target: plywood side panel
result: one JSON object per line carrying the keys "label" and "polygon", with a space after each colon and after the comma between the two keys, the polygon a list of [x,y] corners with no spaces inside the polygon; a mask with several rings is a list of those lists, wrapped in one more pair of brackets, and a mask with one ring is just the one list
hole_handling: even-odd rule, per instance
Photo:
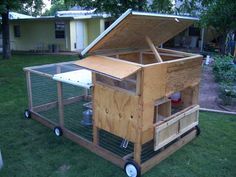
{"label": "plywood side panel", "polygon": [[94,122],[97,127],[103,129],[116,135],[129,140],[135,143],[136,137],[136,133],[138,128],[139,110],[139,97],[127,94],[128,93],[123,92],[103,86],[97,83],[94,88]]}
{"label": "plywood side panel", "polygon": [[148,129],[153,126],[154,116],[154,104],[157,99],[162,98],[164,94],[165,96],[166,84],[166,64],[165,63],[146,67],[144,67],[144,71],[143,92],[143,131],[147,130]]}
{"label": "plywood side panel", "polygon": [[180,91],[184,89],[185,88],[196,85],[200,83],[201,71],[201,66],[202,58],[196,57],[198,58],[190,59],[191,60],[178,61],[170,63],[169,62],[167,66],[166,85],[166,95],[168,95],[177,91]]}

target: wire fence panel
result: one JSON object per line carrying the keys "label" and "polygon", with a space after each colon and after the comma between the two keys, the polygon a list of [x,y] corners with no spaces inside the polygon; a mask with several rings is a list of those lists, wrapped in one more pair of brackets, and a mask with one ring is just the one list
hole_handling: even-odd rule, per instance
{"label": "wire fence panel", "polygon": [[110,151],[121,157],[122,157],[129,154],[133,152],[134,146],[135,145],[131,142],[129,142],[127,147],[125,148],[123,148],[121,144],[122,144],[123,139],[104,130],[99,130],[99,145],[105,149]]}
{"label": "wire fence panel", "polygon": [[[65,128],[90,141],[92,141],[93,137],[92,128],[92,122],[88,125],[85,125],[83,122],[83,112],[86,111],[87,108],[85,108],[84,104],[92,100],[88,100],[83,97],[85,92],[84,88],[79,87],[67,84],[63,84],[63,95],[64,99],[76,98],[74,99],[76,100],[71,103],[64,106],[64,124]],[[91,122],[92,120],[92,118],[91,117]]]}

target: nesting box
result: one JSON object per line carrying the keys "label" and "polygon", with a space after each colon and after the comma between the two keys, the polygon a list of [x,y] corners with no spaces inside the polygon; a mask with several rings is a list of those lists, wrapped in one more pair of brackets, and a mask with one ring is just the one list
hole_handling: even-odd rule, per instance
{"label": "nesting box", "polygon": [[[199,110],[198,99],[199,84],[200,80],[202,56],[158,47],[182,31],[193,23],[197,19],[186,17],[172,16],[135,12],[128,10],[85,49],[81,53],[86,57],[73,63],[78,66],[77,70],[86,70],[92,72],[92,82],[86,84],[92,87],[90,102],[89,104],[93,114],[92,119],[92,127],[89,128],[92,138],[89,143],[69,130],[64,125],[64,118],[63,115],[58,124],[66,136],[125,169],[128,176],[138,176],[143,173],[181,147],[192,139],[199,133],[198,122],[198,114]],[[59,102],[59,109],[63,109],[64,106],[62,97],[60,83],[58,88]],[[75,71],[73,77],[79,77],[78,71]],[[59,77],[55,77],[58,83],[63,82]],[[118,139],[118,143],[112,143],[113,139]],[[67,79],[67,83],[72,84],[71,79]],[[75,85],[80,85],[80,81],[76,81]],[[107,145],[102,142],[107,140]],[[64,112],[59,110],[62,116]]]}

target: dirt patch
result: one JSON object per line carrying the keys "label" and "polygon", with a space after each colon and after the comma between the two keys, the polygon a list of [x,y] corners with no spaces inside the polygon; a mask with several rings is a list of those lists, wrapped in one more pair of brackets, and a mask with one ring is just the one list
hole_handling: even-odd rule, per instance
{"label": "dirt patch", "polygon": [[213,109],[219,110],[236,112],[236,105],[230,106],[223,106],[218,103],[220,103],[219,92],[219,84],[215,82],[214,75],[213,76],[212,66],[208,66],[204,65],[202,69],[202,74],[200,86],[200,90],[199,99],[200,107],[204,108]]}

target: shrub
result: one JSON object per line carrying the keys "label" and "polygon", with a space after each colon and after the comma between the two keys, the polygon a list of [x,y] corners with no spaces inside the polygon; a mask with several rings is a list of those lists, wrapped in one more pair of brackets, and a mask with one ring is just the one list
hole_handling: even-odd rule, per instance
{"label": "shrub", "polygon": [[235,104],[236,94],[236,64],[232,61],[234,61],[234,58],[231,56],[217,56],[216,58],[215,56],[215,60],[213,68],[213,72],[215,76],[216,80],[216,81],[220,83],[220,95],[219,95],[222,100],[223,104],[228,105]]}

